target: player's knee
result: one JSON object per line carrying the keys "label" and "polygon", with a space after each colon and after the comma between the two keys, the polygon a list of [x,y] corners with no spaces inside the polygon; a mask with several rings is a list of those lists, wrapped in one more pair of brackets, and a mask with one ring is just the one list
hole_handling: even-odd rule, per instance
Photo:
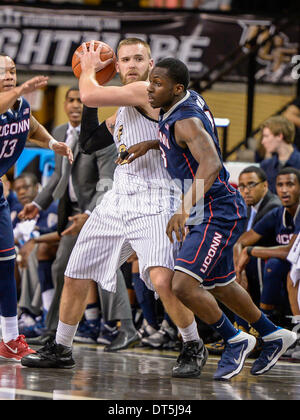
{"label": "player's knee", "polygon": [[159,296],[163,298],[165,296],[169,296],[171,292],[171,283],[166,281],[166,279],[162,276],[156,276],[155,280],[153,282],[155,289]]}
{"label": "player's knee", "polygon": [[89,289],[92,282],[92,280],[77,279],[66,276],[64,278],[64,290],[68,292],[71,295],[76,295],[81,294],[83,297],[87,294]]}
{"label": "player's knee", "polygon": [[174,277],[172,281],[172,291],[179,300],[183,301],[187,299],[188,289],[186,286],[186,282],[184,282],[182,277],[179,275],[174,275]]}

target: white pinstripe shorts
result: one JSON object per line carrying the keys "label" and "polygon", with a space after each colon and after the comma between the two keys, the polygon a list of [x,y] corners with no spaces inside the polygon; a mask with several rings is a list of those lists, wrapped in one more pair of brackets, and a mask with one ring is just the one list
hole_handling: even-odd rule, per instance
{"label": "white pinstripe shorts", "polygon": [[71,255],[65,272],[66,276],[78,279],[91,279],[100,284],[101,288],[114,292],[116,288],[116,271],[129,257],[135,251],[139,261],[140,276],[145,282],[148,288],[154,290],[149,277],[149,267],[168,267],[173,270],[179,244],[171,244],[165,232],[167,225],[172,213],[161,210],[161,203],[153,206],[151,202],[152,212],[147,204],[148,195],[140,194],[138,201],[144,205],[138,205],[133,196],[116,194],[111,190],[106,193],[102,201],[94,210],[83,227]]}

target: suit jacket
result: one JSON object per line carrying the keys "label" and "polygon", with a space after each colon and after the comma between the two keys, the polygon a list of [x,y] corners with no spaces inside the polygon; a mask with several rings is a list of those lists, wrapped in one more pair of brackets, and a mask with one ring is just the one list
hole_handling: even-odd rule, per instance
{"label": "suit jacket", "polygon": [[[73,151],[74,161],[72,165],[71,174],[75,193],[78,199],[78,204],[79,208],[82,213],[87,210],[91,212],[100,201],[107,189],[111,187],[108,182],[105,182],[106,189],[97,187],[99,180],[112,180],[114,171],[116,166],[115,161],[117,157],[117,151],[114,143],[109,146],[90,155],[84,154],[79,151],[79,146],[77,143]],[[42,209],[47,209],[53,200],[53,193],[61,177],[62,161],[63,157],[55,154],[55,169],[49,181],[43,189],[34,200]],[[58,231],[61,232],[64,228],[71,213],[72,207],[67,188],[65,194],[59,201],[59,226]],[[52,134],[55,139],[59,141],[65,141],[68,127],[68,123],[55,128]]]}
{"label": "suit jacket", "polygon": [[[276,194],[273,194],[269,189],[267,193],[265,196],[262,201],[252,224],[252,227],[260,220],[271,210],[276,207],[278,207],[282,205],[282,204],[279,198]],[[255,245],[260,246],[270,246],[274,245],[273,243],[269,242],[267,238],[263,238]],[[248,221],[251,213],[251,209],[249,206],[247,209],[247,221]]]}

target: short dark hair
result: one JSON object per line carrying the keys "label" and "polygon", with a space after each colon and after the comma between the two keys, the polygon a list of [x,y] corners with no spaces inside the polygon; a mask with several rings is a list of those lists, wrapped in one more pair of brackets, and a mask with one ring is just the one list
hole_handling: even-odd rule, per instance
{"label": "short dark hair", "polygon": [[65,99],[67,99],[70,92],[75,91],[79,91],[79,87],[71,86],[73,87],[71,87],[67,90],[65,95]]}
{"label": "short dark hair", "polygon": [[299,185],[300,183],[300,171],[297,169],[293,167],[284,167],[286,168],[282,168],[278,173],[276,177],[276,181],[279,175],[282,175],[291,174],[295,174],[298,180]]}
{"label": "short dark hair", "polygon": [[183,85],[185,90],[187,89],[190,81],[190,77],[189,72],[187,67],[183,62],[178,59],[174,58],[166,58],[160,60],[156,63],[156,67],[165,68],[166,68],[168,72],[168,76],[176,83],[182,84]]}
{"label": "short dark hair", "polygon": [[261,168],[257,166],[253,165],[252,165],[245,168],[240,172],[239,177],[243,174],[246,173],[251,173],[255,172],[259,179],[261,182],[267,181],[267,177],[265,171]]}
{"label": "short dark hair", "polygon": [[39,182],[37,177],[34,173],[30,172],[22,172],[19,176],[14,179],[14,182],[20,179],[24,179],[27,178],[31,180],[32,185],[37,185]]}

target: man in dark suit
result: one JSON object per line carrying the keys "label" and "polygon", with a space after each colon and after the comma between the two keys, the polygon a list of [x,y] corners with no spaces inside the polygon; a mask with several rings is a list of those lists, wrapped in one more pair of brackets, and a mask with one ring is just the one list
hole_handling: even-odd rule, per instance
{"label": "man in dark suit", "polygon": [[[259,167],[253,165],[246,168],[239,174],[239,189],[247,205],[247,221],[245,230],[248,231],[266,214],[275,207],[281,206],[281,202],[277,195],[273,194],[268,188],[268,182],[265,172]],[[255,303],[259,305],[262,286],[263,260],[252,257],[251,260],[246,269],[247,288]],[[235,258],[236,262],[241,251],[241,245],[243,238],[243,234],[236,243],[234,252]],[[270,238],[263,238],[259,244],[261,246],[273,246],[274,244]]]}
{"label": "man in dark suit", "polygon": [[99,185],[99,180],[107,181],[112,180],[117,156],[116,146],[113,144],[90,155],[80,153],[78,141],[83,107],[80,98],[79,90],[71,87],[66,94],[64,108],[69,122],[55,128],[53,134],[58,141],[66,141],[73,151],[74,161],[72,166],[59,156],[55,161],[55,170],[48,182],[41,192],[37,195],[32,203],[27,204],[22,212],[23,218],[33,219],[42,209],[46,209],[55,198],[59,200],[58,217],[58,232],[61,236],[55,260],[52,267],[53,282],[55,287],[55,294],[46,319],[46,326],[49,331],[53,331],[57,328],[59,303],[64,281],[64,273],[69,257],[74,246],[81,228],[94,208],[100,201],[105,192],[103,187]]}

